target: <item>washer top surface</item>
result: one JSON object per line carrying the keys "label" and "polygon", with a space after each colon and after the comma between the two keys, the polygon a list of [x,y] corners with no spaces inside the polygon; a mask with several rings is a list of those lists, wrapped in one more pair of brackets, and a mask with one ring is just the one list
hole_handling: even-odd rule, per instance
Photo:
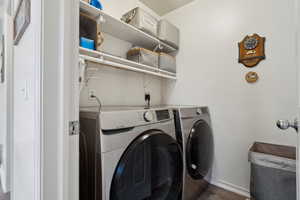
{"label": "washer top surface", "polygon": [[98,113],[100,107],[89,107],[81,108],[81,114],[84,115],[91,115],[91,114],[95,117],[100,115],[100,122],[102,130],[112,130],[128,128],[147,125],[169,121],[173,119],[172,109],[165,107],[160,106],[154,107],[149,108],[151,109],[145,109],[144,107],[136,106],[126,107],[128,106],[122,106],[102,107],[101,111],[102,112]]}
{"label": "washer top surface", "polygon": [[[151,109],[146,108],[142,106],[104,106],[101,108],[101,112],[114,112],[131,111],[144,111],[155,110],[166,109],[170,109],[173,107],[169,106],[154,106],[149,108]],[[80,107],[80,111],[85,112],[98,112],[99,108],[99,106],[88,106],[86,107]]]}
{"label": "washer top surface", "polygon": [[[103,106],[101,109],[102,112],[106,112],[123,111],[145,111],[149,110],[166,109],[188,109],[197,108],[201,108],[200,106],[188,105],[159,105],[155,106],[151,106],[150,109],[146,108],[143,106]],[[84,107],[80,107],[80,111],[87,112],[98,112],[99,106],[82,106]]]}

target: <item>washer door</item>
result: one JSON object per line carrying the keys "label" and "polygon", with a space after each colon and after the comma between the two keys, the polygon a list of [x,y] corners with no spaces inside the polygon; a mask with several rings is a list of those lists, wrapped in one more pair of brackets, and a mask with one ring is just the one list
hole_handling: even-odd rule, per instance
{"label": "washer door", "polygon": [[213,158],[213,138],[212,131],[210,127],[206,121],[202,120],[196,122],[191,130],[187,141],[186,152],[186,156],[187,170],[189,174],[192,178],[197,180],[200,179],[204,178],[208,173],[211,167]]}
{"label": "washer door", "polygon": [[143,199],[152,200],[176,200],[181,196],[182,186],[182,154],[178,143],[170,136],[158,130],[152,130],[143,134],[131,144],[123,155],[115,171],[111,186],[110,195],[110,200],[145,200]]}

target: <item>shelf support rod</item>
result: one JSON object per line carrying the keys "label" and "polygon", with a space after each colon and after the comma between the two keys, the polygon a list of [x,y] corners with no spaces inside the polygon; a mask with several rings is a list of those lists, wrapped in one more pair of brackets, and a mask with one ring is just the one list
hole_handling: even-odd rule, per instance
{"label": "shelf support rod", "polygon": [[156,52],[159,50],[163,50],[163,44],[162,46],[160,42],[158,45],[157,44],[153,51]]}
{"label": "shelf support rod", "polygon": [[98,24],[105,23],[106,21],[103,15],[101,14],[100,13],[96,20]]}
{"label": "shelf support rod", "polygon": [[86,59],[80,58],[79,61],[79,81],[80,91],[82,90],[85,84],[87,84],[86,79],[86,74],[87,64],[85,60]]}
{"label": "shelf support rod", "polygon": [[96,58],[84,55],[81,55],[82,58],[90,62],[93,62],[109,66],[116,67],[116,68],[128,70],[143,73],[153,75],[155,76],[167,78],[176,80],[176,77],[168,75],[163,74],[160,72],[153,72],[146,70],[137,68],[122,64],[113,62],[112,61],[108,61],[104,59],[105,60],[101,60],[98,58]]}

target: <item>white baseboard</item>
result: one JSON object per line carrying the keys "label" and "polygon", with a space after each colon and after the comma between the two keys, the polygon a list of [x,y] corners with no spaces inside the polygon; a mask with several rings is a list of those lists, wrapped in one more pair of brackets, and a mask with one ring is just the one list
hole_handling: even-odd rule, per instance
{"label": "white baseboard", "polygon": [[235,192],[233,193],[239,194],[246,197],[250,198],[250,192],[249,190],[239,186],[237,186],[233,184],[229,183],[225,181],[219,180],[211,180],[210,182],[211,184],[219,187],[224,189],[228,191]]}

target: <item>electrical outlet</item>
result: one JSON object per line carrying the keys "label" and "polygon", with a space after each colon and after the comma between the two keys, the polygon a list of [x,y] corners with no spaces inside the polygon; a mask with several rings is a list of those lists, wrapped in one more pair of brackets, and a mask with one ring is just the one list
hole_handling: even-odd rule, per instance
{"label": "electrical outlet", "polygon": [[91,97],[96,95],[96,91],[93,89],[89,89],[88,95],[88,99],[91,101],[95,100],[95,98],[93,97]]}
{"label": "electrical outlet", "polygon": [[146,108],[150,108],[151,104],[151,97],[150,93],[145,93],[145,96]]}

